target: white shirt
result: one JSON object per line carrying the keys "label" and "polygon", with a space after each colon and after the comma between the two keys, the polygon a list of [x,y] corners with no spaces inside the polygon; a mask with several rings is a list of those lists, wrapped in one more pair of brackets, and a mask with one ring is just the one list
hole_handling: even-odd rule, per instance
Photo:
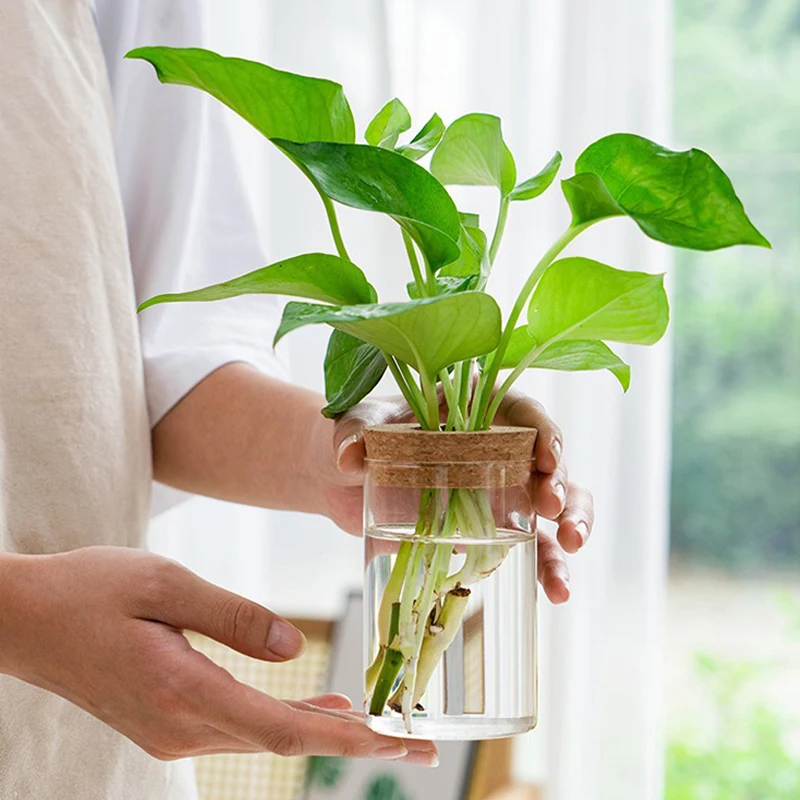
{"label": "white shirt", "polygon": [[[147,63],[123,59],[126,52],[137,46],[158,45],[204,47],[208,42],[210,0],[95,0],[95,17],[108,69],[114,106],[116,159],[127,225],[137,302],[161,293],[189,290],[226,280],[269,263],[225,120],[232,112],[204,93],[191,87],[161,85]],[[209,303],[181,303],[152,307],[139,316],[150,425],[155,425],[175,404],[210,373],[227,363],[244,360],[269,374],[285,377],[284,366],[273,352],[272,341],[284,302],[279,297],[260,295]]]}

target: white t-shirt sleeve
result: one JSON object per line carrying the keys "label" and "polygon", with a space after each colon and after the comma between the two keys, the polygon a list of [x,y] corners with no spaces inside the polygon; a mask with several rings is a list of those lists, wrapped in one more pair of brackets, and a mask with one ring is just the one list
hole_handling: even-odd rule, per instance
{"label": "white t-shirt sleeve", "polygon": [[[159,84],[152,67],[143,61],[123,59],[126,52],[136,46],[159,45],[204,47],[208,40],[208,0],[124,0],[96,0],[96,20],[108,68],[114,107],[116,156],[127,223],[137,302],[157,294],[194,289],[223,281],[267,264],[266,251],[224,116],[233,113],[197,89]],[[152,426],[208,374],[227,363],[245,361],[268,374],[286,377],[285,367],[271,347],[283,304],[281,298],[261,294],[210,303],[180,303],[151,307],[139,315],[149,413]]]}

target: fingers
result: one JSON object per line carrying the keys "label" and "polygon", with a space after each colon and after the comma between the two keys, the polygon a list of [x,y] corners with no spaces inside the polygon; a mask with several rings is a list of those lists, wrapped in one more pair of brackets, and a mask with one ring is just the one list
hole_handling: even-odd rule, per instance
{"label": "fingers", "polygon": [[299,656],[305,648],[305,636],[289,622],[256,603],[211,584],[179,565],[166,561],[159,567],[158,586],[150,595],[150,603],[154,606],[151,618],[181,629],[189,629],[205,635],[246,655],[266,661],[283,661]]}
{"label": "fingers", "polygon": [[315,707],[334,710],[349,711],[353,709],[353,704],[349,697],[345,695],[337,693],[327,693],[322,695],[305,699],[302,703]]}
{"label": "fingers", "polygon": [[500,416],[507,425],[536,428],[538,432],[534,448],[537,471],[545,473],[553,473],[561,461],[563,437],[559,428],[548,415],[541,403],[516,390],[512,390],[507,393],[500,406]]}
{"label": "fingers", "polygon": [[570,485],[568,481],[566,465],[561,461],[552,473],[534,472],[531,477],[532,497],[535,511],[547,519],[556,520],[566,508]]}
{"label": "fingers", "polygon": [[362,714],[348,711],[315,707],[311,704],[283,702],[267,696],[230,678],[222,686],[215,684],[211,692],[206,693],[204,704],[211,714],[214,725],[232,736],[257,745],[262,749],[284,756],[318,755],[385,760],[404,760],[417,764],[433,766],[438,762],[434,743],[423,741],[408,741],[379,735],[366,727]]}
{"label": "fingers", "polygon": [[538,560],[538,578],[549,600],[556,605],[566,602],[570,597],[569,574],[563,550],[554,537],[540,530],[538,534],[537,550]]}
{"label": "fingers", "polygon": [[558,518],[558,525],[557,538],[563,549],[570,553],[575,553],[585,544],[591,533],[594,521],[594,504],[592,494],[584,487],[573,484],[569,484],[565,508]]}

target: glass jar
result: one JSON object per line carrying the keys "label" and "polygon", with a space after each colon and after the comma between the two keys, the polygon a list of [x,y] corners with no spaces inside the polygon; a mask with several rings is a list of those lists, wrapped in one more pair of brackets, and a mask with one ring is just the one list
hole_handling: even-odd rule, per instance
{"label": "glass jar", "polygon": [[410,424],[372,427],[366,431],[365,532],[365,702],[368,726],[383,734],[440,740],[486,739],[523,733],[535,727],[537,711],[536,630],[537,575],[535,522],[529,488],[536,430],[507,427],[478,432],[430,432]]}

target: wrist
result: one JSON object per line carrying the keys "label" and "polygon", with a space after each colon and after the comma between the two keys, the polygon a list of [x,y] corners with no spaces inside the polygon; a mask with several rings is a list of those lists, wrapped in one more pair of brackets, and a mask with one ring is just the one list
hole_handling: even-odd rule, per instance
{"label": "wrist", "polygon": [[48,556],[35,556],[10,553],[0,553],[0,643],[0,674],[9,674],[20,678],[21,662],[21,655],[24,649],[23,636],[31,628],[33,600],[30,589],[35,585],[35,575],[41,561]]}

